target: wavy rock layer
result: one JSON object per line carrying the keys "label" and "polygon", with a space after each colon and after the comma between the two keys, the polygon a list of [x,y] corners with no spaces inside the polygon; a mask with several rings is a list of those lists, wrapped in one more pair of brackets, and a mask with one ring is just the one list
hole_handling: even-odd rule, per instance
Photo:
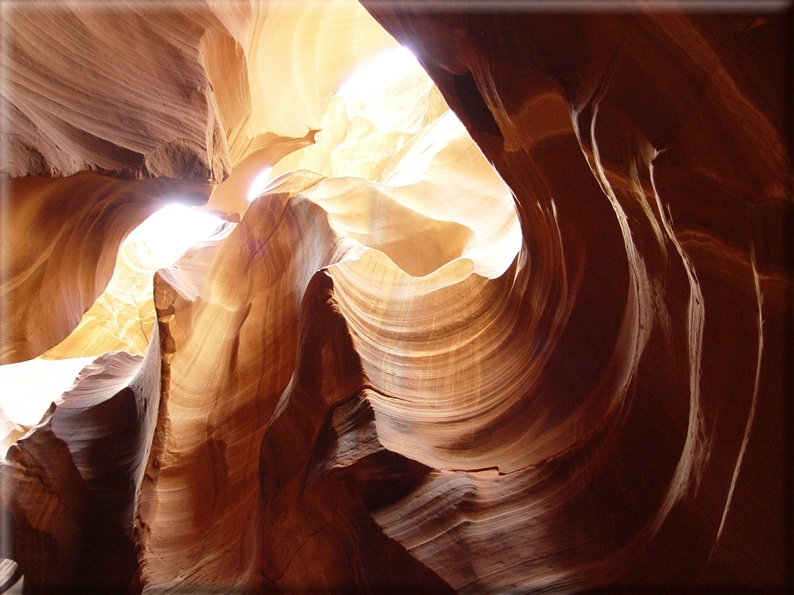
{"label": "wavy rock layer", "polygon": [[[784,230],[791,221],[782,70],[761,73],[749,64],[772,66],[786,27],[784,15],[721,18],[648,11],[598,15],[527,14],[519,15],[431,14],[372,3],[368,9],[400,40],[411,45],[475,139],[516,194],[529,266],[519,270],[510,294],[520,323],[504,334],[518,337],[499,346],[498,393],[484,382],[468,431],[419,453],[412,438],[394,447],[437,469],[415,493],[375,516],[383,529],[459,591],[582,586],[608,583],[633,588],[692,585],[755,588],[786,583],[786,430],[780,417],[789,387],[784,367],[791,281]],[[428,390],[417,373],[398,384],[385,377],[388,398],[380,398],[384,430],[396,421],[425,436],[414,414]],[[386,350],[386,339],[369,340],[373,328],[390,329],[370,322],[366,342],[376,346],[371,363],[423,353],[421,342]],[[464,405],[460,388],[451,403],[432,399],[433,419],[475,409]],[[759,480],[769,498],[759,513]]]}
{"label": "wavy rock layer", "polygon": [[[358,4],[350,1],[255,4],[217,2],[163,6],[147,3],[81,7],[59,0],[46,6],[8,5],[3,14],[2,68],[0,150],[3,256],[0,266],[0,288],[3,305],[0,362],[11,363],[36,357],[65,338],[108,284],[120,241],[167,199],[202,205],[212,191],[208,208],[235,222],[245,212],[247,187],[261,170],[311,142],[319,120],[335,89],[373,55],[397,44]],[[228,177],[233,163],[237,174],[225,184],[217,184]],[[281,93],[271,93],[277,79]],[[43,311],[49,323],[39,324]],[[113,177],[85,173],[98,171]]]}
{"label": "wavy rock layer", "polygon": [[[3,397],[2,513],[5,520],[1,557],[16,561],[30,592],[110,590],[130,593],[439,592],[623,591],[786,588],[790,553],[789,467],[790,193],[784,47],[791,16],[692,14],[642,7],[614,13],[454,12],[463,5],[363,2],[334,2],[209,3],[205,8],[126,9],[134,54],[107,33],[120,8],[88,12],[63,4],[58,39],[37,27],[41,14],[16,7],[3,51],[10,78],[4,95],[3,268],[3,362],[16,362],[0,371],[20,398]],[[137,253],[121,240],[166,198],[192,192],[184,202],[203,203],[229,221],[213,238],[195,245],[168,269],[131,271]],[[417,55],[422,65],[381,61],[347,80],[369,57],[396,46],[374,19]],[[48,410],[37,424],[17,413],[37,399]],[[87,65],[75,79],[65,66],[77,56]],[[250,192],[268,166],[272,181]],[[33,56],[32,47],[46,47],[53,57]],[[110,63],[100,58],[109,49],[121,56]]]}
{"label": "wavy rock layer", "polygon": [[134,181],[117,180],[96,174],[84,172],[65,179],[29,177],[0,181],[0,195],[3,201],[2,219],[3,257],[0,265],[1,327],[0,363],[20,362],[40,355],[66,338],[103,291],[112,277],[118,249],[124,238],[154,211],[165,206],[164,200],[175,195],[192,204],[204,202],[209,193],[207,185],[161,179]]}
{"label": "wavy rock layer", "polygon": [[[46,14],[47,27],[42,12],[13,4],[4,13],[6,41],[2,51],[4,79],[2,97],[4,118],[2,171],[13,177],[28,175],[65,176],[84,170],[104,172],[127,177],[166,177],[221,181],[229,167],[226,142],[209,80],[200,62],[198,45],[205,28],[211,27],[212,16],[203,11],[178,12],[149,9],[149,18],[144,7],[114,4],[97,10],[73,9],[66,1],[53,3]],[[113,23],[124,22],[123,43]],[[141,90],[156,87],[151,93]]]}
{"label": "wavy rock layer", "polygon": [[49,408],[42,421],[11,447],[2,466],[2,505],[6,515],[4,530],[11,536],[12,555],[24,573],[26,592],[49,593],[70,589],[131,592],[138,588],[138,564],[132,530],[145,463],[152,441],[160,399],[160,357],[154,342],[145,357],[119,352],[105,354],[83,368],[73,385]]}

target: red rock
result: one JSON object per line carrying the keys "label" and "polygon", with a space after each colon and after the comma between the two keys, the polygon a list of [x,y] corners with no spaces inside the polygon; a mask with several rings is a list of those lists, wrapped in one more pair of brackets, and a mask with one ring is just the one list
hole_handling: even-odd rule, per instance
{"label": "red rock", "polygon": [[[239,589],[252,592],[452,592],[782,590],[790,586],[790,469],[791,198],[786,39],[791,35],[788,11],[689,12],[627,1],[611,12],[560,11],[534,4],[485,11],[460,4],[334,0],[285,6],[212,3],[204,10],[128,8],[126,46],[106,34],[119,9],[94,12],[62,7],[10,11],[4,89],[2,362],[85,356],[98,345],[139,344],[126,338],[90,339],[87,324],[62,343],[107,284],[121,240],[172,193],[184,192],[233,223],[152,277],[152,300],[138,310],[143,337],[154,328],[145,356],[113,351],[95,359],[33,429],[0,415],[5,443],[16,440],[2,466],[3,557],[17,561],[31,592],[92,588],[151,593]],[[395,45],[367,13],[415,53],[437,88],[417,69],[393,67],[391,83],[339,86],[369,57]],[[268,166],[272,180],[248,206],[249,185]],[[59,24],[58,35],[35,25],[47,16]]]}

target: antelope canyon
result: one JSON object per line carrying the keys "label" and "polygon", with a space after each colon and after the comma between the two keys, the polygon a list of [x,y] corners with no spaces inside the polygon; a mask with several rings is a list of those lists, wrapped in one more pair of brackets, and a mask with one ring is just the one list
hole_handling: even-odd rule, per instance
{"label": "antelope canyon", "polygon": [[792,585],[792,54],[792,9],[787,2],[460,0],[51,0],[0,4],[0,388],[0,594],[461,593],[784,593]]}

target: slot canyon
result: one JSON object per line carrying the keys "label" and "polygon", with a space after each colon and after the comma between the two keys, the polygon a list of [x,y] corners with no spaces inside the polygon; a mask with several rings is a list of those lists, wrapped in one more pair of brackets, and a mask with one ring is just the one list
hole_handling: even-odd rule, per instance
{"label": "slot canyon", "polygon": [[464,0],[145,0],[4,2],[0,6],[0,441],[0,593],[261,594],[783,593],[792,588],[792,171],[792,8],[784,2]]}

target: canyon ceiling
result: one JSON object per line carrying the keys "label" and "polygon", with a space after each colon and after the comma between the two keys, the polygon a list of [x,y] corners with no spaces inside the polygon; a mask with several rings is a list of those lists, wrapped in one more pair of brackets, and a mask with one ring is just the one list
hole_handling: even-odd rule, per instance
{"label": "canyon ceiling", "polygon": [[0,593],[452,593],[781,591],[791,586],[792,125],[792,12],[787,3],[527,2],[296,0],[85,1],[3,2],[0,77],[0,440]]}

